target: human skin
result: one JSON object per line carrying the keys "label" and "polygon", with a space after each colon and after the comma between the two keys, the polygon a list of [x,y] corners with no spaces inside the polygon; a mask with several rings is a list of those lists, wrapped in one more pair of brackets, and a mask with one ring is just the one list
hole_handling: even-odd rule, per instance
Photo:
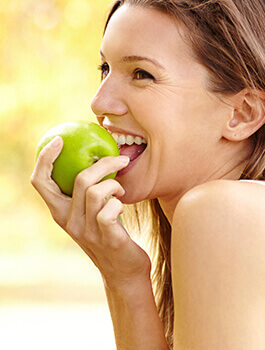
{"label": "human skin", "polygon": [[[101,49],[104,55],[101,63],[106,63],[103,80],[91,106],[101,125],[111,131],[139,135],[147,140],[147,148],[132,168],[123,175],[117,176],[115,180],[109,180],[98,183],[99,179],[108,174],[125,168],[128,163],[123,163],[117,158],[104,158],[77,176],[72,199],[64,197],[50,178],[53,163],[62,148],[62,142],[57,145],[48,145],[42,152],[32,176],[32,182],[47,204],[55,220],[80,246],[99,269],[103,279],[112,317],[118,350],[160,350],[168,349],[161,324],[154,301],[150,279],[150,261],[147,255],[138,245],[133,242],[116,217],[123,212],[123,203],[133,203],[147,199],[158,198],[167,218],[172,222],[176,206],[187,191],[201,184],[219,179],[238,180],[251,150],[251,144],[233,129],[239,119],[239,110],[245,95],[241,94],[229,96],[225,103],[207,90],[208,71],[194,59],[190,49],[184,41],[179,32],[184,30],[172,18],[153,9],[123,5],[111,18],[102,42]],[[144,56],[157,60],[164,70],[146,61],[120,63],[122,57],[131,55]],[[110,195],[115,196],[106,202],[105,198]]]}
{"label": "human skin", "polygon": [[[101,49],[105,57],[102,57],[102,63],[107,63],[109,68],[105,72],[102,83],[91,104],[92,109],[102,126],[110,130],[120,129],[124,133],[138,134],[148,140],[147,148],[134,168],[125,175],[117,179],[127,192],[123,198],[123,203],[133,203],[145,199],[158,198],[169,220],[171,221],[176,204],[186,191],[199,184],[218,179],[238,179],[251,149],[249,142],[230,142],[223,136],[224,126],[232,120],[234,109],[238,101],[237,96],[229,97],[225,103],[206,89],[208,74],[207,70],[194,59],[190,48],[184,41],[180,34],[184,30],[174,19],[156,10],[135,6],[123,5],[111,19],[102,42]],[[121,63],[122,57],[131,55],[144,56],[155,60],[165,69],[160,69],[151,63],[144,61]],[[133,72],[137,69],[142,69],[152,75],[154,79]]]}

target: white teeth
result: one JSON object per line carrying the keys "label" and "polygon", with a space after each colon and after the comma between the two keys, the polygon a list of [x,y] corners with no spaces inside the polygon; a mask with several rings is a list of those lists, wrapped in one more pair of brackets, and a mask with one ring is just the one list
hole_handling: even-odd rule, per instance
{"label": "white teeth", "polygon": [[144,140],[140,138],[142,137],[136,137],[135,139],[135,143],[138,145],[140,145],[143,141]]}
{"label": "white teeth", "polygon": [[140,137],[139,136],[135,137],[132,135],[122,135],[124,134],[119,135],[115,133],[113,133],[112,136],[114,138],[118,145],[125,145],[123,144],[132,145],[133,143],[137,143],[135,144],[139,145],[143,143],[146,144],[147,142],[146,140]]}
{"label": "white teeth", "polygon": [[115,133],[113,133],[112,136],[117,143],[118,137],[119,136]]}
{"label": "white teeth", "polygon": [[121,145],[124,145],[126,143],[126,139],[125,135],[120,135],[118,138],[117,143]]}
{"label": "white teeth", "polygon": [[134,143],[134,137],[131,135],[127,135],[126,138],[126,144],[131,145]]}

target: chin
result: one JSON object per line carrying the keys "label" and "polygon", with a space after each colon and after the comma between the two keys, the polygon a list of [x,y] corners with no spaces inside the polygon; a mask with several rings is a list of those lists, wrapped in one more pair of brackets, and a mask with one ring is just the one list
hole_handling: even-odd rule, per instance
{"label": "chin", "polygon": [[124,188],[126,192],[123,197],[120,198],[120,201],[124,204],[129,205],[133,204],[138,203],[147,199],[143,194],[136,194],[135,191],[131,190],[126,190],[126,187],[124,187]]}

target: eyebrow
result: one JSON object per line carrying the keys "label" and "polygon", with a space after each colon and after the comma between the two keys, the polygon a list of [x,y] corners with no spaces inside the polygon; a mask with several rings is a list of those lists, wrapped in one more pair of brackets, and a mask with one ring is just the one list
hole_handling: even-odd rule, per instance
{"label": "eyebrow", "polygon": [[[146,61],[153,64],[158,67],[162,69],[166,69],[161,65],[157,62],[157,61],[150,58],[134,55],[130,55],[132,56],[124,56],[121,60],[121,62],[125,63],[130,62],[142,61]],[[100,49],[100,52],[99,52],[102,57],[105,58],[105,57],[102,51]]]}

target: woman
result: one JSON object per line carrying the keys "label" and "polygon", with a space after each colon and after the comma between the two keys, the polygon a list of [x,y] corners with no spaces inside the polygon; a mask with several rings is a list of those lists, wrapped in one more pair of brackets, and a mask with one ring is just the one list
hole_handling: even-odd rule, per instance
{"label": "woman", "polygon": [[[117,349],[157,350],[168,349],[182,350],[265,349],[265,219],[264,215],[265,195],[264,179],[265,175],[265,27],[264,23],[265,7],[263,0],[211,0],[207,1],[153,0],[123,0],[114,2],[107,21],[100,52],[101,60],[102,82],[91,106],[100,124],[112,133],[120,144],[130,134],[141,145],[121,146],[121,158],[104,158],[77,176],[72,199],[63,195],[50,177],[53,163],[63,146],[60,138],[49,144],[41,153],[32,178],[32,183],[45,200],[56,222],[65,229],[87,254],[100,270],[104,283],[114,327]],[[154,277],[156,305],[150,276],[151,264],[149,257],[130,237],[118,219],[124,204],[136,204],[140,229],[149,212],[150,234],[154,244]],[[104,176],[115,171],[120,171],[115,180],[98,181]]]}

